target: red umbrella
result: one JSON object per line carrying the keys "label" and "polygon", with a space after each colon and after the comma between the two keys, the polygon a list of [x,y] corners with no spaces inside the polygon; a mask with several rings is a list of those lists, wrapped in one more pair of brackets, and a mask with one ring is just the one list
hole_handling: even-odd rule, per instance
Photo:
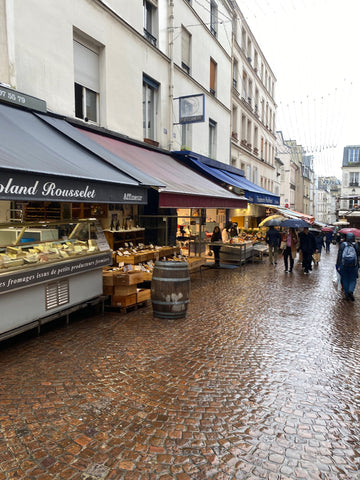
{"label": "red umbrella", "polygon": [[334,230],[333,228],[329,227],[323,227],[322,226],[321,231],[326,232],[333,232]]}
{"label": "red umbrella", "polygon": [[353,233],[355,236],[356,237],[360,237],[360,230],[356,228],[346,227],[348,228],[342,228],[340,231],[339,229],[339,233],[345,234],[349,233]]}

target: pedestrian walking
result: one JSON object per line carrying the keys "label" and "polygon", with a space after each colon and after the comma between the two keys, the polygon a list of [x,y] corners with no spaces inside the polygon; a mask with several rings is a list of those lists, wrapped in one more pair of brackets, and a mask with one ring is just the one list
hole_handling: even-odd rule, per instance
{"label": "pedestrian walking", "polygon": [[[286,246],[283,252],[284,260],[285,272],[293,272],[294,261],[296,254],[298,239],[296,232],[294,228],[290,228],[289,230],[283,234],[281,238],[281,242],[285,242]],[[290,269],[289,267],[290,262]]]}
{"label": "pedestrian walking", "polygon": [[325,240],[326,248],[326,253],[329,253],[330,251],[330,246],[333,240],[333,231],[328,231],[330,232],[326,232]]}
{"label": "pedestrian walking", "polygon": [[341,279],[341,283],[344,290],[345,299],[348,300],[354,301],[354,291],[356,286],[358,275],[359,264],[360,248],[358,243],[355,243],[355,237],[353,233],[348,233],[344,242],[340,243],[337,257],[336,268],[340,275]]}
{"label": "pedestrian walking", "polygon": [[316,249],[316,245],[315,238],[306,226],[303,231],[299,233],[299,248],[302,253],[302,265],[304,269],[304,273],[307,274],[312,270],[312,256]]}
{"label": "pedestrian walking", "polygon": [[[219,268],[220,264],[220,252],[221,246],[217,245],[215,245],[210,247],[214,254],[215,268]],[[219,226],[215,226],[211,237],[211,242],[221,242],[222,240],[222,235]]]}
{"label": "pedestrian walking", "polygon": [[266,243],[269,245],[269,258],[270,264],[277,264],[277,261],[279,248],[281,241],[281,236],[279,231],[277,230],[272,226],[271,226],[268,231],[265,238]]}
{"label": "pedestrian walking", "polygon": [[318,231],[315,237],[316,249],[313,255],[313,260],[315,265],[318,265],[320,261],[322,248],[325,248],[324,239],[323,233],[319,232]]}

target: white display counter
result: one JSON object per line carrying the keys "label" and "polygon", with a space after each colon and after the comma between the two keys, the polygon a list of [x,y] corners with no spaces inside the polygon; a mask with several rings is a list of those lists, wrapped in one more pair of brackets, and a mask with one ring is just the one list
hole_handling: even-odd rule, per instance
{"label": "white display counter", "polygon": [[[0,340],[34,327],[61,312],[66,311],[102,295],[102,267],[112,264],[112,255],[99,223],[90,220],[64,223],[49,224],[47,229],[44,225],[40,230],[29,224],[29,231],[35,232],[41,230],[40,234],[41,238],[57,238],[51,241],[21,242],[21,238],[17,237],[15,243],[0,248],[0,305],[1,311],[6,313],[0,318]],[[22,225],[23,235],[27,235],[27,229]],[[0,231],[0,238],[6,228],[1,226]]]}

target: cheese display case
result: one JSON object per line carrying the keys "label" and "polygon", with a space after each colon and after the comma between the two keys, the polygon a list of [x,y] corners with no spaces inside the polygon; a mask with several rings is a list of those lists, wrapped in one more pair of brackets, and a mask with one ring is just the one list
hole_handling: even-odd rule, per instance
{"label": "cheese display case", "polygon": [[47,222],[23,224],[8,224],[0,225],[0,306],[2,311],[7,313],[0,319],[0,339],[31,328],[40,323],[44,323],[61,312],[81,305],[90,300],[98,298],[102,295],[102,267],[112,264],[112,254],[99,222],[92,219],[61,222]]}

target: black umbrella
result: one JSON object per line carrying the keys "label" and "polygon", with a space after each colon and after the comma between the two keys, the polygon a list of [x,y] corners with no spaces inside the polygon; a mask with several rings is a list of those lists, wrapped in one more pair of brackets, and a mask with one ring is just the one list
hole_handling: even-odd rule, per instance
{"label": "black umbrella", "polygon": [[306,228],[310,227],[310,224],[307,222],[301,219],[297,219],[293,218],[291,219],[287,219],[281,222],[281,226],[283,227],[296,228]]}

